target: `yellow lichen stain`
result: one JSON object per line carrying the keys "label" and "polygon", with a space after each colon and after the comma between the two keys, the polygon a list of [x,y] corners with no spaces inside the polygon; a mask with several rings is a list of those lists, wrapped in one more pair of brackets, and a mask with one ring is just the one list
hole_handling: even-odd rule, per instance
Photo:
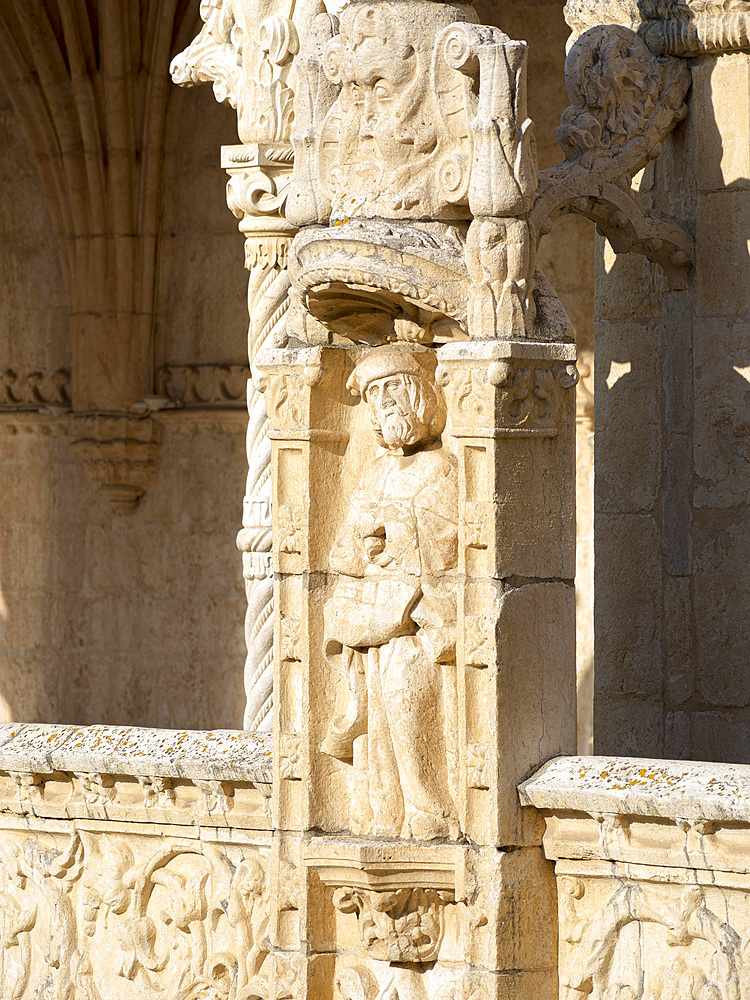
{"label": "yellow lichen stain", "polygon": [[343,225],[349,222],[350,218],[348,217],[342,220],[338,220],[333,223],[333,226],[336,227]]}

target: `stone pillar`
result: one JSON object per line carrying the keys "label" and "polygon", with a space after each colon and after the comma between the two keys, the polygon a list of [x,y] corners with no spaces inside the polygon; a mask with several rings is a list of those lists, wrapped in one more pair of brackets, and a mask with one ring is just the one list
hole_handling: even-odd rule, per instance
{"label": "stone pillar", "polygon": [[286,347],[262,351],[254,370],[266,400],[272,449],[276,637],[271,952],[270,996],[281,998],[491,998],[557,994],[552,868],[543,860],[535,813],[519,808],[515,785],[541,761],[575,747],[575,351],[565,313],[535,262],[535,238],[528,220],[537,180],[525,102],[525,44],[476,23],[467,8],[428,1],[353,3],[337,22],[321,14],[307,37],[298,100],[295,166],[286,215],[300,230],[289,251],[293,298]]}
{"label": "stone pillar", "polygon": [[687,76],[678,61],[659,62],[632,30],[595,30],[573,47],[566,70],[570,105],[557,135],[566,160],[540,173],[526,101],[527,45],[477,21],[470,6],[426,0],[358,0],[336,17],[322,12],[302,31],[295,97],[294,171],[285,202],[287,222],[299,230],[289,248],[290,301],[285,344],[267,342],[254,358],[253,381],[265,398],[271,443],[274,597],[273,845],[266,981],[258,995],[273,1000],[484,1000],[557,994],[555,898],[552,868],[542,857],[539,814],[520,805],[515,787],[544,761],[575,748],[575,349],[567,316],[536,258],[539,242],[558,218],[571,212],[596,221],[620,252],[646,253],[677,283],[693,249],[690,237],[675,221],[652,214],[627,192],[627,180],[659,153],[664,137],[682,115]]}
{"label": "stone pillar", "polygon": [[56,401],[56,415],[68,414],[73,451],[83,459],[82,466],[117,513],[132,511],[152,481],[157,461],[160,428],[150,415],[154,408],[153,335],[162,206],[165,123],[169,82],[166,73],[172,41],[183,32],[187,10],[174,0],[155,0],[151,3],[107,4],[98,13],[86,5],[51,4],[32,10],[22,4],[4,4],[0,16],[0,81],[14,105],[33,154],[61,251],[60,259],[69,305],[72,370],[69,396]]}
{"label": "stone pillar", "polygon": [[[597,276],[596,469],[596,752],[731,761],[749,760],[750,685],[746,667],[750,628],[750,582],[747,553],[750,542],[750,473],[748,443],[750,272],[747,237],[750,220],[750,57],[747,52],[750,17],[746,4],[680,3],[616,5],[655,53],[683,64],[690,74],[689,115],[666,143],[662,157],[635,180],[641,204],[677,217],[696,238],[696,256],[683,288],[670,288],[662,272],[645,260],[617,258],[606,244],[600,244]],[[588,3],[584,23],[580,4],[567,5],[576,32],[597,20],[613,21],[612,3]]]}
{"label": "stone pillar", "polygon": [[[273,344],[283,343],[289,294],[287,255],[293,229],[284,219],[282,211],[291,174],[292,149],[286,144],[259,144],[224,148],[222,161],[230,176],[228,184],[228,204],[239,219],[246,242],[246,266],[249,270],[248,305],[250,320],[248,335],[248,355],[251,366],[259,351]],[[236,540],[243,558],[243,573],[248,604],[245,621],[247,656],[244,673],[247,700],[244,718],[245,729],[270,731],[272,726],[273,684],[273,576],[271,557],[271,489],[270,446],[265,402],[250,378],[247,384],[248,427],[247,440],[248,471],[241,529]]]}

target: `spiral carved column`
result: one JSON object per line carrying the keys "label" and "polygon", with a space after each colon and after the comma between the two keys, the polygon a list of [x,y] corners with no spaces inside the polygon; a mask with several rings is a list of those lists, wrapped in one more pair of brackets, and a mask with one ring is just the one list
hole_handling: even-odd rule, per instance
{"label": "spiral carved column", "polygon": [[[286,268],[288,247],[294,232],[281,215],[291,170],[291,150],[284,147],[258,147],[238,146],[224,149],[224,164],[230,175],[227,191],[228,204],[240,220],[240,229],[245,236],[245,264],[249,271],[248,298],[249,323],[248,354],[251,367],[259,352],[268,346],[278,346],[284,342],[288,304],[289,280]],[[244,672],[246,699],[244,728],[270,731],[272,727],[273,681],[273,597],[270,442],[268,438],[268,421],[263,397],[249,379],[247,389],[248,423],[246,444],[248,466],[242,524],[237,540],[242,555],[247,604],[245,631],[247,650]],[[247,166],[248,157],[256,162]]]}

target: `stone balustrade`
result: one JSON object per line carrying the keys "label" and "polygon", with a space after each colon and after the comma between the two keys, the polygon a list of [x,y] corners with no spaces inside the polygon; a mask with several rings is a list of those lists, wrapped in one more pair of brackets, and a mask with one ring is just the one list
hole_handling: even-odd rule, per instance
{"label": "stone balustrade", "polygon": [[742,765],[609,757],[566,757],[553,760],[520,787],[521,804],[541,809],[545,820],[544,853],[555,864],[559,919],[559,972],[561,1000],[587,996],[627,1000],[637,997],[671,1000],[735,1000],[750,995],[750,850],[750,766]]}
{"label": "stone balustrade", "polygon": [[3,889],[0,922],[0,997],[38,996],[95,1000],[173,1000],[177,997],[245,998],[266,996],[257,980],[266,956],[264,944],[269,907],[270,826],[267,807],[270,800],[270,735],[233,731],[190,732],[102,726],[8,725],[0,726],[0,883]]}

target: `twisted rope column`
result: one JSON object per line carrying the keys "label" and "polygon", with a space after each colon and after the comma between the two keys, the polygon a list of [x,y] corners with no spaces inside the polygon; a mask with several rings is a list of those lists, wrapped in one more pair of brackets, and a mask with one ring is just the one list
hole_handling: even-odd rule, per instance
{"label": "twisted rope column", "polygon": [[[224,147],[222,154],[223,164],[228,171],[227,198],[229,207],[240,220],[239,228],[245,237],[245,266],[249,271],[248,298],[249,323],[248,336],[248,356],[251,367],[264,347],[284,344],[290,282],[287,271],[288,249],[295,230],[284,219],[283,211],[291,175],[293,154],[291,147],[284,143],[248,143],[241,146]],[[248,466],[242,523],[236,542],[242,554],[247,604],[245,622],[246,658],[244,672],[246,703],[243,726],[247,729],[271,731],[273,698],[273,637],[274,625],[271,498],[271,447],[268,435],[268,423],[263,396],[248,379],[247,392],[248,422],[246,445]]]}
{"label": "twisted rope column", "polygon": [[[247,441],[248,471],[243,509],[243,526],[238,536],[238,546],[243,554],[243,572],[248,605],[245,620],[245,636],[247,647],[244,676],[247,699],[244,720],[244,728],[271,731],[272,724],[273,686],[273,594],[271,506],[271,447],[268,435],[268,423],[263,396],[249,379],[247,389],[248,420]],[[288,305],[289,280],[286,268],[286,257],[291,234],[265,233],[246,237],[246,263],[250,270],[248,300],[250,319],[248,349],[250,365],[265,345],[283,343]]]}

